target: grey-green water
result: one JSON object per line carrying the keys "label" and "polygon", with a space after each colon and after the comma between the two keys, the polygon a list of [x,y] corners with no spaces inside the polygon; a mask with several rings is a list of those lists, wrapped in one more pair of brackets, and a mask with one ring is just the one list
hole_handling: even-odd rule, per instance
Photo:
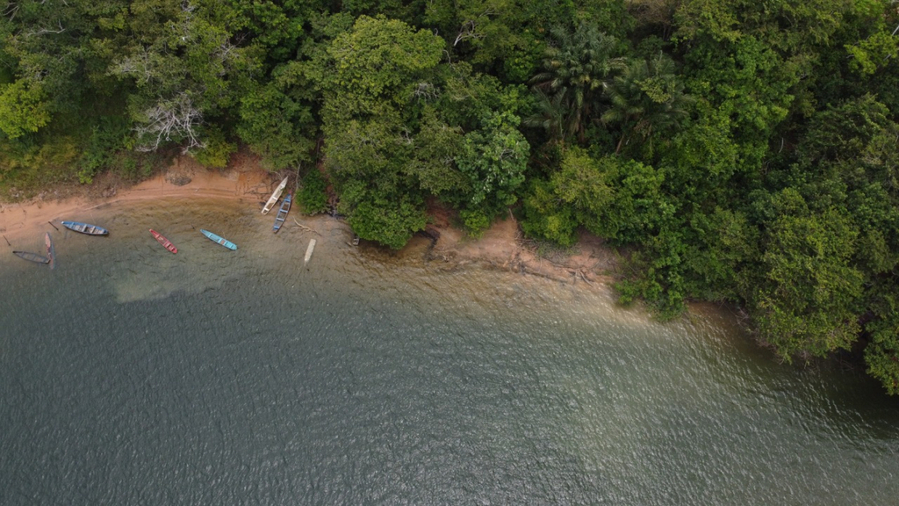
{"label": "grey-green water", "polygon": [[[60,263],[54,272],[7,255],[0,262],[0,505],[201,504],[896,504],[899,493],[899,404],[859,374],[778,365],[724,318],[711,314],[669,324],[652,323],[641,311],[618,309],[606,293],[539,278],[477,269],[447,270],[442,264],[395,258],[371,248],[348,248],[346,232],[338,227],[318,238],[289,225],[277,237],[270,233],[271,220],[245,204],[164,202],[128,207],[111,207],[75,217],[109,227],[113,235],[105,239],[52,231]],[[199,235],[202,226],[238,243],[240,250],[231,253]],[[164,251],[146,231],[152,226],[180,247],[178,256]],[[309,237],[319,241],[308,267],[301,262]]]}

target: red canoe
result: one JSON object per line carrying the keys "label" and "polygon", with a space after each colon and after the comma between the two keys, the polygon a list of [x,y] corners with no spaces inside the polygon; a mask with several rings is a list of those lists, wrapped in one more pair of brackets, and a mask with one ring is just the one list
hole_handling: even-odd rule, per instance
{"label": "red canoe", "polygon": [[166,238],[157,232],[151,229],[149,231],[157,241],[172,253],[177,253],[177,248]]}

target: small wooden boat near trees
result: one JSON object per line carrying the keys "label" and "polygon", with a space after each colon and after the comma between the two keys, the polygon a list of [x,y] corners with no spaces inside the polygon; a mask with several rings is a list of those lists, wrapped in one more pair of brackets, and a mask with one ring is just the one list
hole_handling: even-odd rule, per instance
{"label": "small wooden boat near trees", "polygon": [[283,202],[280,208],[274,223],[273,230],[274,233],[277,233],[283,224],[286,219],[288,213],[291,206],[291,202],[292,198],[290,193],[288,193]]}
{"label": "small wooden boat near trees", "polygon": [[88,235],[108,236],[109,232],[107,229],[94,225],[79,222],[67,221],[62,221],[63,226],[71,230]]}
{"label": "small wooden boat near trees", "polygon": [[316,240],[315,239],[311,239],[308,245],[304,258],[304,264],[308,263],[312,256],[314,248],[316,244]]}
{"label": "small wooden boat near trees", "polygon": [[237,248],[236,244],[223,238],[220,236],[204,229],[201,229],[201,233],[211,240],[231,250],[236,250]]}
{"label": "small wooden boat near trees", "polygon": [[51,238],[49,232],[45,232],[45,243],[48,259],[49,257],[49,267],[54,270],[55,266],[55,249]]}
{"label": "small wooden boat near trees", "polygon": [[24,251],[13,251],[14,254],[26,260],[37,263],[42,264],[46,264],[50,263],[50,259],[46,257],[40,255],[36,253]]}
{"label": "small wooden boat near trees", "polygon": [[169,251],[174,254],[178,253],[177,252],[177,248],[165,237],[153,229],[149,229],[149,231],[158,242]]}
{"label": "small wooden boat near trees", "polygon": [[266,214],[270,211],[280,198],[287,184],[288,177],[284,177],[283,179],[276,188],[262,210],[262,214]]}

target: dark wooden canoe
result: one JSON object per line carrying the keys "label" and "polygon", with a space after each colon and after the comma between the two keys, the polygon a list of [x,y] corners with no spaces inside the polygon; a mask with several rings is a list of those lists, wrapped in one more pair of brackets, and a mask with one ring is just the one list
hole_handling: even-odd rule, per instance
{"label": "dark wooden canoe", "polygon": [[13,251],[13,253],[23,259],[37,263],[44,264],[50,263],[50,259],[32,252],[20,251]]}

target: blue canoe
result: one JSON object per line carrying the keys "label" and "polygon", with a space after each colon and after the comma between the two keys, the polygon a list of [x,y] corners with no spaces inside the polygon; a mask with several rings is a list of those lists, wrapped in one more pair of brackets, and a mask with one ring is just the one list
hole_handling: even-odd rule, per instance
{"label": "blue canoe", "polygon": [[233,250],[237,250],[237,246],[233,243],[221,237],[216,234],[201,228],[201,233],[211,240],[229,249]]}
{"label": "blue canoe", "polygon": [[79,222],[67,221],[61,221],[62,225],[71,230],[85,234],[90,235],[106,236],[110,233],[107,229],[94,225]]}
{"label": "blue canoe", "polygon": [[283,202],[276,217],[275,222],[273,228],[273,232],[277,233],[283,224],[285,220],[291,206],[291,194],[288,193]]}

